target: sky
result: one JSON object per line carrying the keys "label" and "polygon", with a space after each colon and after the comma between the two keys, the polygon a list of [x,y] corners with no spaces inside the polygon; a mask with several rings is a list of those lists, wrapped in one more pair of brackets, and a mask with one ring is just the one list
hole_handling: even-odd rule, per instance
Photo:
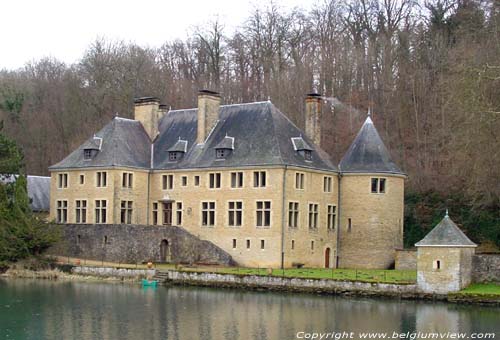
{"label": "sky", "polygon": [[[224,24],[226,32],[230,32],[244,21],[255,7],[264,7],[270,1],[256,0],[144,0],[140,1],[122,0],[5,0],[0,2],[0,69],[16,69],[21,67],[27,62],[45,57],[53,57],[71,65],[81,57],[86,49],[94,40],[101,37],[137,43],[142,46],[159,47],[166,41],[176,39],[184,39],[197,26],[201,26],[217,18]],[[287,9],[298,6],[309,9],[315,0],[276,0],[275,2],[280,8]]]}

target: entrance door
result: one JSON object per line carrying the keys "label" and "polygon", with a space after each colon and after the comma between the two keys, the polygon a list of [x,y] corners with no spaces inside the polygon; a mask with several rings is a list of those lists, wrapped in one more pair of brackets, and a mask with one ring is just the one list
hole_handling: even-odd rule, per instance
{"label": "entrance door", "polygon": [[325,268],[330,268],[330,248],[326,248],[325,253]]}
{"label": "entrance door", "polygon": [[172,224],[172,202],[164,202],[163,205],[163,225],[171,226]]}
{"label": "entrance door", "polygon": [[164,262],[167,263],[171,262],[170,247],[170,246],[167,240],[162,240],[160,246],[160,262]]}

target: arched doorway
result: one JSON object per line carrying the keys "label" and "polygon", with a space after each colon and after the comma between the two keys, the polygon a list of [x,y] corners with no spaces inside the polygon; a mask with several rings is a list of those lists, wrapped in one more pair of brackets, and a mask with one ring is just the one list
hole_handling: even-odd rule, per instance
{"label": "arched doorway", "polygon": [[325,268],[330,268],[330,248],[326,248],[325,253]]}
{"label": "arched doorway", "polygon": [[164,262],[167,263],[171,262],[171,258],[170,245],[168,241],[164,239],[164,240],[161,241],[160,248],[160,262]]}

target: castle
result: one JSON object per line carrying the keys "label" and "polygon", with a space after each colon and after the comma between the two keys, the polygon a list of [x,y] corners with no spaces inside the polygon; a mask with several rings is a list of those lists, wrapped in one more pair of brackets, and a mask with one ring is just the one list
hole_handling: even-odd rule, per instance
{"label": "castle", "polygon": [[[403,246],[404,174],[392,160],[369,115],[338,167],[320,147],[322,99],[318,94],[307,95],[305,102],[305,132],[295,125],[269,101],[229,105],[222,105],[219,93],[204,90],[199,92],[197,109],[169,110],[156,98],[140,98],[135,101],[134,120],[117,117],[60,162],[50,167],[51,177],[50,218],[61,224],[80,224],[91,229],[92,225],[142,225],[163,227],[178,226],[200,239],[209,241],[230,255],[238,265],[253,267],[285,267],[298,266],[332,268],[389,268],[395,261],[395,249]],[[167,251],[163,250],[155,261],[175,261]],[[152,240],[160,246],[161,240]]]}

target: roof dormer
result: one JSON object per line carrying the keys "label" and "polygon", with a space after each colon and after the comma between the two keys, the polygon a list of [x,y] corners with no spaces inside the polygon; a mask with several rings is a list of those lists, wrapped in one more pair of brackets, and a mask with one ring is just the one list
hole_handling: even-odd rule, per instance
{"label": "roof dormer", "polygon": [[313,148],[309,146],[305,140],[304,140],[301,135],[300,137],[292,137],[291,140],[295,151],[300,155],[307,161],[312,161],[312,154]]}
{"label": "roof dormer", "polygon": [[231,155],[233,150],[234,150],[234,142],[235,138],[226,135],[215,147],[216,153],[216,159],[225,159]]}
{"label": "roof dormer", "polygon": [[102,138],[94,136],[93,137],[85,142],[82,147],[83,148],[84,160],[90,160],[94,158],[98,153],[101,149],[102,145]]}
{"label": "roof dormer", "polygon": [[167,150],[167,151],[169,155],[169,161],[172,162],[176,162],[183,158],[183,157],[187,151],[188,142],[187,140],[183,140],[179,137],[178,141],[171,147]]}

